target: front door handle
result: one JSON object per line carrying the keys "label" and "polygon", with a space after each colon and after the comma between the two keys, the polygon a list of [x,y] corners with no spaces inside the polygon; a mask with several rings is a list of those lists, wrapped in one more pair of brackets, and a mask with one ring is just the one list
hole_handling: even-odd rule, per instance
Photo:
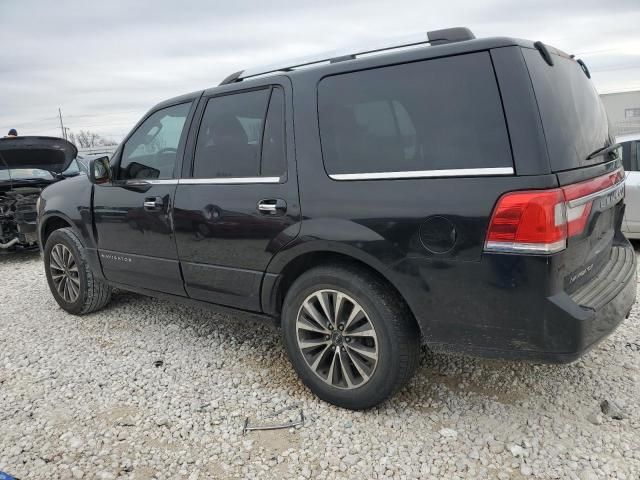
{"label": "front door handle", "polygon": [[163,201],[162,197],[146,197],[143,204],[145,210],[155,211],[160,210],[163,206]]}
{"label": "front door handle", "polygon": [[259,212],[268,215],[276,215],[285,213],[287,208],[286,202],[282,199],[264,199],[259,201],[257,207]]}

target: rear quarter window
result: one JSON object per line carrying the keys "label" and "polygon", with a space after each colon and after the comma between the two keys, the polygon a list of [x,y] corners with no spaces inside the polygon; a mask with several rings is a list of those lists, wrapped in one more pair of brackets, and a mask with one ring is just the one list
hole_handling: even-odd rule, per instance
{"label": "rear quarter window", "polygon": [[513,166],[507,130],[499,92],[490,58],[486,51],[472,54],[436,59],[343,74],[325,78],[319,83],[318,100],[319,122],[323,156],[326,170],[329,175],[389,172],[414,172],[449,169],[501,168]]}

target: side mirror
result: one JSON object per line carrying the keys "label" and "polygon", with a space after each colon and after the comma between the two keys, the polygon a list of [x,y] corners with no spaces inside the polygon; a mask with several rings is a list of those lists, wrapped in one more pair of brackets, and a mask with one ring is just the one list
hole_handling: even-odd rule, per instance
{"label": "side mirror", "polygon": [[108,157],[106,156],[90,160],[89,165],[88,171],[89,175],[89,180],[94,184],[102,184],[107,183],[111,181],[111,168]]}

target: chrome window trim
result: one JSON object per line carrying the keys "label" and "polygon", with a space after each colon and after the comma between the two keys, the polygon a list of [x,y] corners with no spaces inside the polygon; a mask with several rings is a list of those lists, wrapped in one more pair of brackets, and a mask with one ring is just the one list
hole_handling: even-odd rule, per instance
{"label": "chrome window trim", "polygon": [[343,174],[330,174],[329,177],[334,180],[342,181],[353,180],[368,180],[391,179],[427,178],[442,177],[463,177],[511,175],[515,174],[513,167],[492,167],[490,168],[475,168],[453,169],[428,170],[414,171],[382,172]]}
{"label": "chrome window trim", "polygon": [[132,186],[157,185],[173,185],[178,183],[178,179],[130,179],[125,181],[125,185]]}
{"label": "chrome window trim", "polygon": [[228,178],[184,178],[179,180],[179,184],[193,185],[202,184],[276,184],[281,182],[281,177],[230,177]]}
{"label": "chrome window trim", "polygon": [[228,178],[192,178],[170,179],[143,179],[127,180],[124,185],[133,186],[158,185],[188,185],[211,184],[276,184],[282,181],[282,177],[230,177]]}

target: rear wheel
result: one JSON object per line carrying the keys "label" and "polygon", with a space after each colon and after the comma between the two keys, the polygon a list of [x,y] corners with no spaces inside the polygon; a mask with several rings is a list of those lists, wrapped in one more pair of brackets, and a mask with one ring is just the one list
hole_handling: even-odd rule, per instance
{"label": "rear wheel", "polygon": [[388,286],[364,269],[354,266],[318,267],[305,273],[291,286],[284,303],[282,323],[284,341],[290,360],[301,379],[314,393],[324,400],[344,408],[359,409],[371,407],[383,401],[409,381],[418,363],[420,336],[414,320],[406,306]]}
{"label": "rear wheel", "polygon": [[85,249],[76,233],[70,228],[63,228],[53,232],[47,240],[44,250],[44,259],[46,276],[51,291],[58,304],[69,313],[78,314],[90,313],[103,307],[109,302],[111,295],[111,288],[105,283],[95,277],[90,269],[86,259]]}

